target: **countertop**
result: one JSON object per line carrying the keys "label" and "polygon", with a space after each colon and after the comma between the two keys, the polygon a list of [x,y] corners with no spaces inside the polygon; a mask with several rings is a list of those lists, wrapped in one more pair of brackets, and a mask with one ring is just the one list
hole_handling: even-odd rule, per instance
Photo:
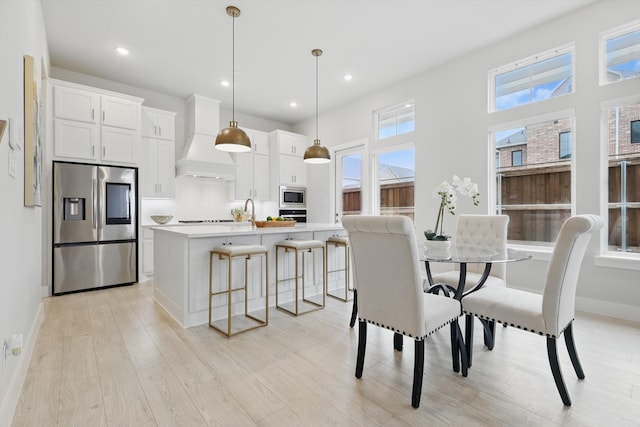
{"label": "countertop", "polygon": [[170,233],[182,236],[186,238],[200,238],[239,235],[272,234],[312,231],[330,231],[343,229],[340,225],[324,223],[299,223],[292,227],[253,227],[250,225],[232,225],[217,224],[197,225],[191,225],[188,227],[181,225],[167,225],[151,227],[155,232],[163,232]]}

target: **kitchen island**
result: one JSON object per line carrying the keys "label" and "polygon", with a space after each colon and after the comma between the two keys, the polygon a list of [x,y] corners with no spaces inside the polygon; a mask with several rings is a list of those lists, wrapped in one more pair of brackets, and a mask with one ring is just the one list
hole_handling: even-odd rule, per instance
{"label": "kitchen island", "polygon": [[[312,239],[324,241],[329,237],[335,235],[346,235],[346,231],[339,225],[309,223],[297,224],[293,227],[272,227],[256,228],[249,225],[206,225],[154,227],[154,263],[155,267],[154,288],[154,299],[185,328],[208,323],[210,250],[214,247],[225,244],[239,245],[254,244],[264,245],[269,251],[268,280],[269,306],[275,306],[275,245],[278,241],[286,239]],[[250,305],[265,295],[260,295],[260,277],[250,280],[248,301]],[[309,272],[316,281],[321,283],[322,272],[320,259],[316,259],[314,265],[319,267]],[[226,302],[214,303],[214,319],[223,318]],[[220,269],[214,277],[214,282],[221,283],[226,280],[225,270]],[[249,274],[254,275],[265,274],[260,268],[252,268]],[[234,312],[243,310],[243,303],[234,304]],[[234,278],[242,281],[242,274],[234,274]],[[242,286],[237,284],[234,279],[234,286]]]}

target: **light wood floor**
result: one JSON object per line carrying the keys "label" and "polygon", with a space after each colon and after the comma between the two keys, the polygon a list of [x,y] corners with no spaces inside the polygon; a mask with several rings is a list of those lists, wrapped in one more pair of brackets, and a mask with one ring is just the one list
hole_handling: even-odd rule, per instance
{"label": "light wood floor", "polygon": [[477,324],[474,365],[466,379],[451,370],[448,330],[442,330],[427,341],[421,407],[415,411],[410,405],[413,358],[413,343],[405,338],[405,352],[394,352],[391,332],[370,326],[364,374],[360,381],[354,377],[358,329],[347,327],[351,304],[328,298],[326,309],[295,318],[271,309],[270,325],[228,339],[205,325],[183,330],[153,301],[151,283],[50,298],[45,301],[45,316],[12,426],[297,426],[301,425],[468,426],[640,426],[640,325],[595,316],[579,315],[574,327],[577,346],[587,376],[583,382],[576,379],[564,347],[559,350],[564,375],[573,401],[571,409],[563,406],[556,390],[546,358],[545,338],[511,328],[498,327],[496,348],[491,352],[483,349]]}

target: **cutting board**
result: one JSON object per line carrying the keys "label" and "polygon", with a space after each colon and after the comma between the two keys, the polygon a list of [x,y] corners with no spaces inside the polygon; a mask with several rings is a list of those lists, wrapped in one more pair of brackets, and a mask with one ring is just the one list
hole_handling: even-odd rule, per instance
{"label": "cutting board", "polygon": [[289,220],[291,221],[256,221],[256,226],[260,228],[265,227],[291,227],[295,225],[297,221],[293,220]]}

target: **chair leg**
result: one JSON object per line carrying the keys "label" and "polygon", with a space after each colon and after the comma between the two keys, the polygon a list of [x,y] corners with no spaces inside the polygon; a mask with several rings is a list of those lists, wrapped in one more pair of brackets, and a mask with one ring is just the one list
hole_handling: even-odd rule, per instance
{"label": "chair leg", "polygon": [[397,351],[402,351],[403,347],[403,335],[398,333],[394,333],[394,349]]}
{"label": "chair leg", "polygon": [[480,319],[483,326],[484,334],[484,340],[485,344],[489,350],[493,350],[495,343],[495,322],[486,320],[484,319]]}
{"label": "chair leg", "polygon": [[557,342],[556,338],[551,337],[547,337],[547,350],[549,362],[552,372],[556,386],[560,394],[562,400],[565,406],[571,406],[571,400],[565,385],[560,367],[557,356],[557,348],[556,346]]}
{"label": "chair leg", "polygon": [[351,317],[350,322],[350,327],[352,328],[354,327],[358,311],[357,300],[357,291],[355,288],[353,291],[353,301]]}
{"label": "chair leg", "polygon": [[355,374],[356,378],[361,378],[363,370],[364,360],[366,347],[367,331],[367,325],[366,321],[359,321],[359,334],[358,347],[356,368],[356,372]]}
{"label": "chair leg", "polygon": [[565,330],[564,333],[565,343],[576,374],[579,379],[584,379],[585,375],[578,356],[576,349],[572,331],[572,321]]}
{"label": "chair leg", "polygon": [[460,372],[460,361],[458,343],[458,339],[456,327],[457,322],[452,322],[450,325],[450,332],[451,348],[453,371],[457,373]]}
{"label": "chair leg", "polygon": [[452,323],[452,325],[455,324],[456,334],[457,348],[459,352],[460,356],[461,364],[462,375],[467,378],[469,365],[469,360],[467,356],[467,348],[464,341],[462,332],[458,320],[457,320]]}
{"label": "chair leg", "polygon": [[468,368],[472,366],[473,347],[474,327],[474,316],[467,314],[465,317],[465,344]]}
{"label": "chair leg", "polygon": [[414,374],[413,382],[412,399],[412,408],[418,408],[420,404],[422,384],[423,380],[424,358],[424,340],[415,340]]}

